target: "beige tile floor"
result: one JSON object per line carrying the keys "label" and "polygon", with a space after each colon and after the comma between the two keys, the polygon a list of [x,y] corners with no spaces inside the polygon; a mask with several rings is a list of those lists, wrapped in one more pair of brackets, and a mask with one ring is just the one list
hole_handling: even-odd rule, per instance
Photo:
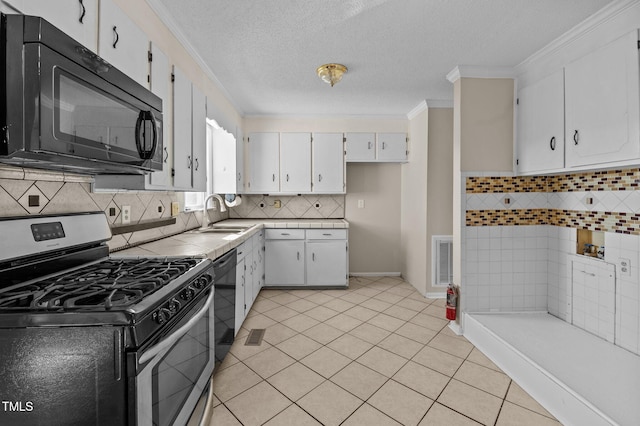
{"label": "beige tile floor", "polygon": [[[553,417],[465,338],[456,335],[446,326],[444,300],[426,299],[407,283],[396,277],[368,278],[351,278],[349,290],[262,290],[253,306],[224,362],[213,378],[214,406],[211,426],[252,425],[364,425],[368,426],[389,425],[560,425]],[[246,335],[253,328],[267,329],[261,346],[245,346]]]}

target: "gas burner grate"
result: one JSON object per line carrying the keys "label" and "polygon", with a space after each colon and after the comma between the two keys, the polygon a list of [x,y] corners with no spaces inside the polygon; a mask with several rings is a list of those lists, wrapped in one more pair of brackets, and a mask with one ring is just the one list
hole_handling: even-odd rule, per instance
{"label": "gas burner grate", "polygon": [[33,310],[56,311],[79,310],[107,310],[124,308],[135,304],[185,273],[199,262],[199,259],[189,258],[143,258],[141,259],[109,259],[55,276],[22,286],[13,286],[0,291],[0,310]]}

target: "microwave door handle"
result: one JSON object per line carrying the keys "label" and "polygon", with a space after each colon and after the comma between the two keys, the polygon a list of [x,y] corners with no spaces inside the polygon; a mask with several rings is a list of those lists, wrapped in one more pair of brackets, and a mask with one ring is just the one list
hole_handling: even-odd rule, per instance
{"label": "microwave door handle", "polygon": [[[152,112],[150,111],[140,111],[136,124],[135,131],[135,137],[136,145],[140,158],[146,160],[153,158],[157,145],[158,140],[156,128],[156,122]],[[146,135],[146,127],[142,127],[146,121],[151,121],[152,137],[152,145],[150,150],[145,150],[147,138]],[[143,136],[141,141],[141,131]]]}
{"label": "microwave door handle", "polygon": [[139,363],[143,364],[150,360],[159,353],[170,347],[179,339],[187,333],[205,314],[208,310],[213,300],[214,290],[212,289],[202,309],[196,314],[186,323],[170,335],[155,345],[144,352],[139,359]]}

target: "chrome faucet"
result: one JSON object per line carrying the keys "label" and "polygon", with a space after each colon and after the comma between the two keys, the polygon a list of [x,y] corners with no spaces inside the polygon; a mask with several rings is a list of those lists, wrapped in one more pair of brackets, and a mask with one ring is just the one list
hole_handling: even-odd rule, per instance
{"label": "chrome faucet", "polygon": [[[203,219],[201,229],[203,230],[208,228],[209,224],[209,217],[207,209],[207,206],[210,200],[214,198],[219,202],[221,212],[225,212],[227,210],[223,199],[219,194],[211,194],[205,198],[204,202],[203,213]],[[214,207],[215,209],[215,204]]]}

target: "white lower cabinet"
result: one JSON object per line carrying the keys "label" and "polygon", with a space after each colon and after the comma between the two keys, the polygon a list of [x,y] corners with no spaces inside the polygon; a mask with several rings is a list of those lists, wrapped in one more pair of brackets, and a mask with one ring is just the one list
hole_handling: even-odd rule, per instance
{"label": "white lower cabinet", "polygon": [[305,264],[304,257],[305,243],[304,238],[299,240],[291,240],[287,239],[279,240],[268,239],[270,235],[267,235],[265,243],[265,286],[300,286],[305,285]]}
{"label": "white lower cabinet", "polygon": [[347,229],[267,229],[265,233],[265,286],[346,286],[348,282],[348,254]]}
{"label": "white lower cabinet", "polygon": [[264,283],[264,232],[260,231],[237,247],[236,282],[235,326],[235,334],[237,334],[252,306],[258,294]]}

